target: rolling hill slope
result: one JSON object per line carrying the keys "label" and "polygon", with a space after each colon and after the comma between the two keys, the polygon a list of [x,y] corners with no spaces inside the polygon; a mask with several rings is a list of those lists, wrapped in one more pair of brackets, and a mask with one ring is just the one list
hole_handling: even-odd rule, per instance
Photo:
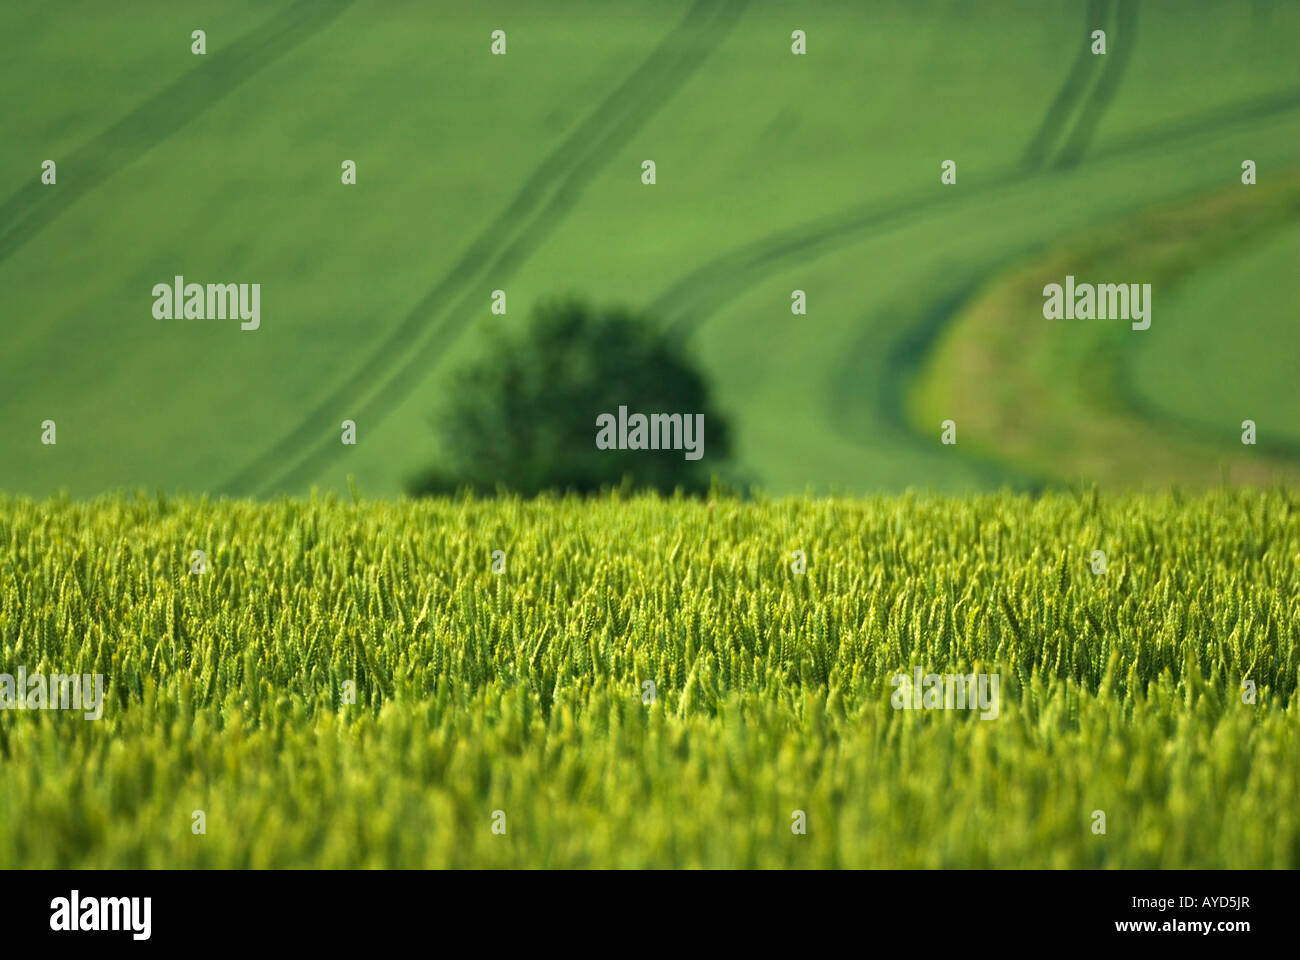
{"label": "rolling hill slope", "polygon": [[[86,493],[119,486],[262,494],[342,487],[350,473],[372,494],[392,494],[437,456],[427,419],[450,368],[479,348],[483,326],[520,323],[536,300],[566,292],[642,308],[690,340],[735,421],[745,463],[772,490],[965,489],[1036,483],[1037,474],[939,444],[908,421],[902,397],[935,335],[973,292],[1001,270],[1066,238],[1174,197],[1190,202],[1235,179],[1245,156],[1259,163],[1263,192],[1275,171],[1300,161],[1300,11],[1292,3],[1208,4],[1209,32],[1179,4],[906,3],[777,5],[728,1],[534,6],[510,0],[473,7],[344,3],[163,7],[144,31],[100,19],[92,5],[6,5],[0,34],[35,38],[11,49],[0,93],[18,103],[0,173],[0,276],[12,322],[0,368],[0,489]],[[264,322],[254,334],[217,321],[154,321],[148,290],[178,273],[201,282],[262,282]],[[1109,31],[1105,57],[1085,52],[1091,23]],[[203,22],[210,53],[191,56],[188,33]],[[358,421],[358,447],[337,443],[342,419]],[[58,185],[39,185],[40,161],[60,161]],[[508,317],[488,314],[489,293],[508,290]],[[790,316],[790,292],[808,291],[809,316]],[[508,55],[489,55],[489,34],[507,29]],[[790,55],[790,31],[807,30],[808,55]],[[357,186],[339,184],[341,160],[358,162]],[[58,421],[57,447],[38,443],[44,419]],[[941,161],[957,162],[957,185],[940,185]],[[638,179],[643,159],[659,166],[653,188]]]}

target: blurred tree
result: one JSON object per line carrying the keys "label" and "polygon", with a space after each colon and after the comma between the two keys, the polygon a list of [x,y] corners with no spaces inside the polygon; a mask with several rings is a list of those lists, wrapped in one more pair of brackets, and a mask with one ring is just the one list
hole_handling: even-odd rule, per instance
{"label": "blurred tree", "polygon": [[[594,310],[575,300],[541,303],[520,338],[499,337],[486,357],[458,373],[435,421],[442,439],[443,463],[411,486],[412,494],[436,494],[467,488],[486,494],[502,487],[528,496],[544,491],[589,493],[620,485],[669,493],[678,488],[688,493],[704,492],[730,452],[730,427],[712,404],[707,382],[681,349],[645,319],[622,310]],[[620,404],[629,413],[704,414],[703,458],[687,460],[683,450],[600,450],[596,444],[598,415],[608,413],[617,417]]]}

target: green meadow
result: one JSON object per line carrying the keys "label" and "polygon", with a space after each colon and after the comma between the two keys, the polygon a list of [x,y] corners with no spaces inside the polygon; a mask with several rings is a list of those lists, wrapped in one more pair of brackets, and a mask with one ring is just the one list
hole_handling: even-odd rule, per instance
{"label": "green meadow", "polygon": [[[977,293],[1020,264],[1168,203],[1195,212],[1218,190],[1252,191],[1267,205],[1300,162],[1300,8],[1291,3],[936,3],[592,2],[439,4],[314,2],[141,4],[130,18],[91,2],[48,5],[19,0],[0,9],[0,94],[7,104],[0,164],[0,277],[8,320],[0,366],[0,490],[81,495],[122,487],[261,495],[345,488],[350,473],[367,494],[391,496],[439,458],[428,418],[452,368],[483,347],[487,327],[520,325],[538,300],[567,294],[635,308],[686,338],[735,423],[739,456],[762,486],[775,492],[1019,488],[1059,479],[1051,446],[1004,455],[1000,438],[965,424],[955,449],[938,445],[938,421],[916,421],[909,398],[938,338]],[[1206,257],[1179,284],[1156,290],[1154,328],[1123,343],[1137,388],[1125,392],[1124,414],[1144,427],[1170,422],[1231,459],[1235,424],[1254,411],[1264,447],[1292,462],[1294,329],[1286,312],[1294,245],[1262,232]],[[150,289],[180,273],[191,281],[262,283],[262,328],[249,333],[224,320],[154,320]],[[1128,484],[1124,471],[1100,462],[1069,478]],[[358,446],[337,443],[341,420],[357,421]],[[508,291],[507,316],[488,312],[491,290]],[[1091,28],[1107,30],[1107,54],[1088,52]],[[793,289],[808,292],[808,316],[790,315]],[[506,30],[508,55],[489,55],[492,30]],[[1258,185],[1239,184],[1242,159],[1258,164]],[[43,420],[57,421],[57,446],[39,443]],[[791,55],[794,28],[807,31],[808,54]],[[340,184],[341,161],[356,161],[357,185]],[[195,28],[207,30],[207,54],[189,52]],[[57,184],[40,184],[43,160],[57,161]],[[940,184],[942,161],[957,163],[957,184]],[[643,160],[657,162],[657,184],[640,183]],[[1036,385],[1051,386],[1062,370],[1036,369]],[[980,380],[952,391],[993,391],[998,384]]]}

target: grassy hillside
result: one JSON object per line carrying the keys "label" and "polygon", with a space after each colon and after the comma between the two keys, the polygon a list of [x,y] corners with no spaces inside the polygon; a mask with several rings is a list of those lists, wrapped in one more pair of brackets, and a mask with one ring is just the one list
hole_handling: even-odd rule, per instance
{"label": "grassy hillside", "polygon": [[[1199,497],[1009,496],[690,502],[653,499],[343,503],[331,498],[263,503],[135,496],[85,502],[0,499],[0,663],[34,672],[103,672],[108,687],[101,720],[55,711],[0,710],[0,866],[817,866],[1300,867],[1297,580],[1300,575],[1300,514],[1291,495],[1218,492]],[[956,710],[893,710],[892,675],[913,670],[999,674],[997,718]],[[206,550],[207,572],[189,574],[191,550]],[[1256,703],[1242,702],[1243,678],[1256,684]],[[505,551],[504,572],[491,572],[491,550]],[[807,833],[792,833],[793,812],[806,814]],[[1106,572],[1093,573],[1093,550],[1106,552]],[[791,568],[793,550],[805,551],[806,572]],[[1106,813],[1106,834],[1093,833],[1096,810]],[[504,813],[505,834],[492,833],[495,810]],[[207,832],[191,832],[200,809]]]}
{"label": "grassy hillside", "polygon": [[[8,104],[0,169],[0,271],[10,323],[0,374],[0,490],[88,494],[118,486],[260,494],[343,487],[349,473],[370,493],[390,494],[437,457],[427,420],[450,366],[480,345],[485,325],[519,323],[537,299],[568,293],[645,308],[689,338],[737,424],[742,455],[769,489],[976,488],[1033,482],[1021,468],[937,447],[932,429],[916,432],[905,414],[905,388],[931,339],[975,287],[1020,258],[1167,198],[1197,205],[1205,191],[1235,181],[1244,156],[1258,161],[1264,193],[1280,168],[1300,162],[1300,9],[1294,3],[1206,3],[1194,18],[1177,2],[1058,4],[1013,0],[977,6],[936,2],[774,4],[739,0],[443,4],[356,2],[149,5],[145,14],[116,18],[92,2],[46,5],[24,0],[0,9],[0,93]],[[253,334],[219,321],[154,321],[149,289],[180,272],[192,280],[262,282],[264,326]],[[1085,52],[1094,25],[1109,31],[1105,58]],[[358,447],[337,444],[342,419],[358,421]],[[809,316],[790,316],[790,290],[808,291]],[[488,295],[507,289],[508,317],[488,314]],[[489,55],[489,33],[507,30],[508,55]],[[57,447],[39,444],[41,421],[58,421]],[[57,186],[38,183],[43,159],[59,162]],[[790,55],[790,31],[807,30],[808,55]],[[1284,350],[1257,384],[1283,383]],[[208,55],[190,54],[190,32],[207,29]],[[939,164],[957,161],[958,185],[940,186]],[[359,164],[355,188],[338,182],[343,159]],[[657,161],[657,185],[639,183],[642,160]]]}

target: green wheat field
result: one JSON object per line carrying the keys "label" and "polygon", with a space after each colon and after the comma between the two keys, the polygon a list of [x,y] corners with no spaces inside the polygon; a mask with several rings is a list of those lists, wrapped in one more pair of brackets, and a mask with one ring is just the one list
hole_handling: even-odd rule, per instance
{"label": "green wheat field", "polygon": [[[0,867],[1300,868],[1300,402],[1295,285],[1300,245],[1300,4],[1291,0],[438,0],[4,1],[0,18]],[[448,458],[430,417],[462,364],[560,296],[626,309],[685,346],[728,419],[741,477],[698,499],[609,488],[597,496],[412,497],[412,483]],[[1042,289],[1066,277],[1154,285],[1151,323],[1044,320]],[[261,283],[261,324],[154,317],[151,288],[178,275],[202,283]],[[996,673],[999,713],[893,708],[894,676]],[[29,674],[103,674],[103,714],[9,708],[2,679],[21,667]]]}
{"label": "green wheat field", "polygon": [[[100,721],[65,712],[0,712],[0,862],[19,867],[1028,867],[1294,867],[1300,863],[1300,753],[1299,506],[1290,495],[1217,492],[1195,498],[1076,495],[690,501],[654,498],[343,502],[330,498],[263,503],[136,497],[88,502],[0,500],[0,647],[33,670],[103,672],[110,683]],[[893,709],[891,675],[933,672],[999,672],[1000,714]],[[207,572],[189,574],[191,549],[207,546]],[[1105,574],[1091,572],[1094,547],[1109,557]],[[806,573],[794,573],[792,551],[805,551]],[[206,814],[206,833],[192,833],[194,810]],[[492,573],[491,552],[505,552],[504,572]],[[1106,834],[1092,832],[1096,810],[1106,814]],[[792,832],[795,811],[804,812],[807,833]]]}

